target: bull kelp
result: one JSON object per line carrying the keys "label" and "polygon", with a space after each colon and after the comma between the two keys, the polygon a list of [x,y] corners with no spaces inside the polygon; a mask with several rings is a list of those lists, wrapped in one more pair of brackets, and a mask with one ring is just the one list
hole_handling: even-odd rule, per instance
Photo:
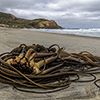
{"label": "bull kelp", "polygon": [[[50,47],[46,47],[42,45],[36,44],[28,45],[28,46],[25,44],[21,44],[21,45],[15,48],[9,52],[6,52],[0,55],[0,82],[12,85],[13,86],[18,90],[26,92],[39,93],[46,93],[55,92],[59,90],[61,90],[65,88],[68,88],[72,82],[89,82],[94,81],[95,85],[98,87],[100,86],[96,83],[100,80],[98,79],[97,81],[95,74],[100,73],[100,58],[99,56],[95,56],[87,51],[83,51],[79,53],[68,53],[62,46],[62,49],[59,45],[55,44],[51,45]],[[85,79],[85,80],[79,77],[83,75],[85,75],[91,77],[88,79],[89,78]],[[43,89],[43,92],[36,91],[32,91],[36,88]],[[29,89],[34,89],[32,90]]]}

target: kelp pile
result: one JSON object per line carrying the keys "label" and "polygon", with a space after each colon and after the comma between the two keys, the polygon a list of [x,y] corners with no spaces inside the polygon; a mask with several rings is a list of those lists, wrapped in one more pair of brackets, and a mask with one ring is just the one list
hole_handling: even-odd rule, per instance
{"label": "kelp pile", "polygon": [[[95,56],[90,53],[86,51],[85,51],[78,53],[70,53],[66,52],[64,48],[60,48],[60,46],[56,44],[51,45],[50,47],[46,47],[42,45],[36,44],[31,45],[27,46],[26,44],[21,44],[20,46],[15,48],[10,52],[6,52],[0,55],[0,82],[11,84],[15,88],[19,90],[25,91],[27,92],[26,88],[39,88],[47,90],[53,90],[54,88],[54,91],[47,91],[44,93],[49,92],[53,92],[65,88],[69,87],[72,82],[90,82],[95,80],[95,85],[99,87],[99,85],[97,85],[97,81],[95,76],[93,75],[100,72],[100,58],[99,56]],[[92,79],[86,80],[79,79],[81,75],[88,75],[92,76]],[[39,92],[32,91],[30,92],[40,93],[42,92]]]}

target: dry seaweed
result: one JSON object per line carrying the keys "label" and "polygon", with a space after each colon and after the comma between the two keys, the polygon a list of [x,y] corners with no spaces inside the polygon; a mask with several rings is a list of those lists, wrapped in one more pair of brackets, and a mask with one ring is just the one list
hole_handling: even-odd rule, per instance
{"label": "dry seaweed", "polygon": [[[63,89],[69,87],[72,82],[87,82],[96,81],[94,82],[97,87],[100,87],[97,83],[100,79],[98,80],[95,79],[97,78],[93,75],[100,72],[100,58],[99,56],[95,56],[90,53],[86,51],[85,51],[78,53],[70,53],[66,52],[63,48],[60,48],[60,46],[56,44],[51,45],[50,47],[46,47],[42,45],[36,44],[38,45],[35,44],[27,46],[26,44],[22,44],[18,47],[14,48],[11,52],[7,52],[0,55],[0,82],[1,82],[13,85],[16,89],[23,91],[37,93],[48,93]],[[44,89],[47,91],[45,92],[40,92],[24,90],[27,88],[39,88]],[[82,75],[87,77],[94,77],[91,79],[85,79],[85,80],[80,78]]]}

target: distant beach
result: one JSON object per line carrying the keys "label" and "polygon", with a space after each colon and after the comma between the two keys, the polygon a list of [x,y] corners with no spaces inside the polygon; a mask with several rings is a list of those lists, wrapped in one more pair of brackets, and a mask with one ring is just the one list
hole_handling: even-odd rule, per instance
{"label": "distant beach", "polygon": [[[56,33],[51,34],[50,32],[36,31],[35,30],[33,31],[17,29],[7,28],[0,27],[0,54],[4,52],[8,52],[12,50],[13,48],[17,47],[21,44],[23,44],[23,43],[27,45],[38,44],[43,45],[48,47],[53,44],[57,44],[61,46],[59,47],[65,47],[67,52],[72,53],[78,53],[82,51],[87,51],[93,54],[93,55],[97,55],[100,56],[100,38],[94,37],[81,36],[77,35],[67,34],[64,35],[60,34],[54,34]],[[19,100],[23,99],[24,100],[34,99],[35,100],[51,100],[55,99],[54,100],[58,98],[58,100],[66,100],[67,97],[67,100],[83,100],[82,97],[85,100],[89,100],[90,97],[88,96],[86,88],[88,87],[88,85],[90,86],[90,83],[75,83],[71,84],[71,87],[67,88],[64,90],[53,93],[47,94],[41,94],[27,93],[18,91],[14,89],[12,89],[12,87],[8,85],[0,83],[0,100],[15,100],[15,98],[19,99]],[[92,93],[93,92],[98,90],[97,87],[95,87],[91,82],[92,86],[90,87],[88,88],[91,90],[87,90]],[[100,77],[100,75],[96,76],[99,77]]]}

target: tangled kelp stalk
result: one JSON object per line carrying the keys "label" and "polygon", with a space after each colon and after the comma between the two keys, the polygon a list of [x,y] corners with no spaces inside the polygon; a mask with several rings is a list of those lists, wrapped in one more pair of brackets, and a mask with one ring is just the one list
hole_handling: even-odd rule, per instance
{"label": "tangled kelp stalk", "polygon": [[[100,57],[96,56],[94,56],[90,53],[86,51],[85,51],[78,53],[69,53],[64,50],[64,48],[60,48],[59,45],[55,44],[54,44],[49,47],[48,48],[38,44],[37,45],[35,44],[27,46],[28,45],[22,44],[19,47],[15,48],[10,52],[7,52],[0,55],[0,82],[1,82],[13,85],[16,89],[20,90],[22,90],[17,87],[23,88],[21,87],[28,88],[35,88],[52,89],[58,88],[63,89],[63,87],[68,87],[73,82],[88,82],[96,80],[95,84],[99,87],[96,82],[97,82],[96,78],[93,74],[99,73],[100,67]],[[81,80],[80,77],[82,75],[89,75],[93,77],[92,79],[86,80]],[[24,90],[22,91],[26,91],[28,90]],[[36,92],[39,93],[41,92]]]}

